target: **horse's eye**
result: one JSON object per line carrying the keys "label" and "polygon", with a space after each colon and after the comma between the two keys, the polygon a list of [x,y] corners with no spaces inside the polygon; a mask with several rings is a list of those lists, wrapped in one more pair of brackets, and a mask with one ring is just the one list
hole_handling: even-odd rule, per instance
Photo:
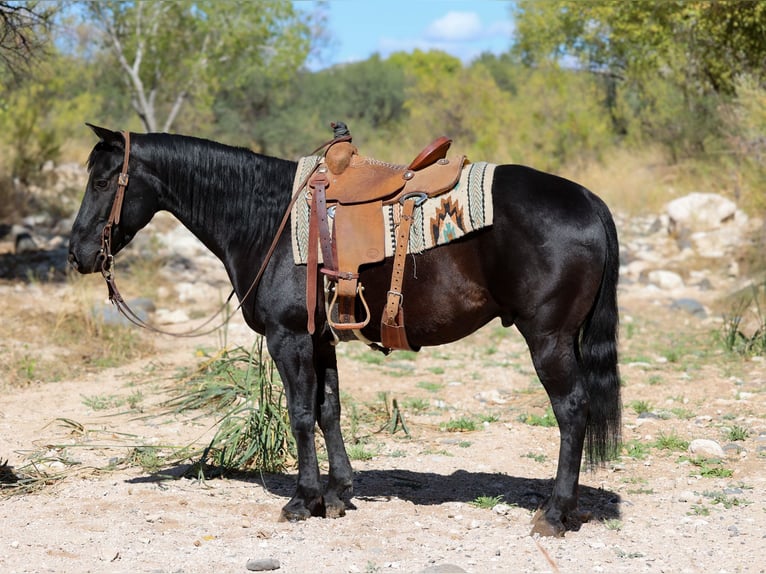
{"label": "horse's eye", "polygon": [[107,189],[108,187],[109,181],[106,179],[98,179],[94,181],[94,188],[99,191],[103,191]]}

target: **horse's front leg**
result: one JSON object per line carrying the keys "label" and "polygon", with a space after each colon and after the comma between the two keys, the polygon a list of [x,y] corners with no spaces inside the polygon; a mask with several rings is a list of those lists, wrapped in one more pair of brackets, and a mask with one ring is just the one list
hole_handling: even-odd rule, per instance
{"label": "horse's front leg", "polygon": [[560,436],[559,460],[552,493],[533,518],[532,532],[545,536],[563,536],[567,529],[578,529],[582,518],[577,509],[580,468],[586,431],[588,412],[588,400],[583,377],[574,352],[573,339],[552,336],[530,344],[534,364],[539,377],[549,396],[558,424]]}
{"label": "horse's front leg", "polygon": [[350,498],[353,492],[353,471],[345,447],[340,426],[340,416],[341,412],[338,376],[335,348],[329,344],[325,344],[317,353],[316,370],[319,380],[319,424],[325,439],[329,462],[329,478],[324,497],[326,516],[334,518],[344,516],[346,508],[344,498]]}
{"label": "horse's front leg", "polygon": [[319,469],[315,446],[315,430],[318,409],[317,405],[318,383],[315,368],[312,338],[306,333],[292,333],[280,328],[277,333],[270,333],[267,339],[267,346],[281,376],[285,390],[291,427],[297,445],[298,457],[298,480],[295,494],[282,510],[282,518],[291,521],[302,520],[314,516],[324,516],[324,510]]}

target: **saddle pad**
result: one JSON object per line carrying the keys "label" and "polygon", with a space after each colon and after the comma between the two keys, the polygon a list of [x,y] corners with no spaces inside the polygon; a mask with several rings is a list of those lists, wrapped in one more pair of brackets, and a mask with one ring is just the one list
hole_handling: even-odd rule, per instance
{"label": "saddle pad", "polygon": [[[493,223],[492,188],[495,165],[486,162],[468,163],[463,169],[459,181],[453,190],[427,200],[420,206],[415,208],[410,233],[408,253],[420,253],[428,249],[445,244]],[[294,205],[291,215],[291,226],[294,263],[307,264],[309,217],[310,211],[306,187]],[[385,257],[393,256],[396,242],[396,229],[401,211],[401,204],[382,207],[384,220],[387,224],[385,247]],[[293,187],[293,193],[322,160],[320,156],[308,156],[299,160]]]}

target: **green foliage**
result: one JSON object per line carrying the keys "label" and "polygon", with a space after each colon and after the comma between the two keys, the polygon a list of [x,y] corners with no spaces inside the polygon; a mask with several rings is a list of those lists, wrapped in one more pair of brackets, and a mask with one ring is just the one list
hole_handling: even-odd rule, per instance
{"label": "green foliage", "polygon": [[483,509],[491,509],[503,501],[503,495],[492,496],[484,495],[480,495],[474,499],[471,503],[472,506]]}
{"label": "green foliage", "polygon": [[477,430],[478,426],[475,420],[465,417],[461,417],[457,419],[453,419],[441,426],[442,430],[449,432],[469,432]]}
{"label": "green foliage", "polygon": [[689,445],[689,441],[682,439],[673,431],[667,435],[662,432],[660,432],[658,437],[655,442],[656,447],[663,450],[684,451],[688,449]]}
{"label": "green foliage", "polygon": [[304,61],[308,53],[310,32],[309,24],[290,2],[282,0],[261,0],[255,11],[249,4],[231,0],[177,0],[173,2],[123,2],[119,0],[105,0],[101,2],[82,2],[82,12],[87,20],[101,32],[102,47],[112,53],[114,67],[122,70],[133,105],[147,131],[169,130],[186,102],[194,100],[197,105],[210,106],[214,94],[224,85],[233,90],[242,90],[259,78],[283,80],[293,74]]}
{"label": "green foliage", "polygon": [[557,426],[557,422],[555,416],[551,407],[548,407],[543,415],[524,413],[517,418],[521,422],[532,426],[553,427]]}
{"label": "green foliage", "polygon": [[728,478],[733,475],[733,471],[720,465],[720,461],[715,459],[697,458],[689,458],[683,457],[684,460],[687,460],[693,464],[697,469],[696,473],[705,478]]}
{"label": "green foliage", "polygon": [[515,4],[516,30],[516,53],[528,63],[570,55],[577,58],[591,69],[631,75],[660,73],[677,75],[678,79],[690,81],[690,89],[711,89],[715,91],[732,93],[737,75],[746,72],[763,73],[763,61],[766,56],[766,5],[757,0],[722,0],[710,2],[635,0],[631,2],[595,2],[583,3],[576,0],[558,0],[554,2],[536,2],[532,0],[522,0]]}
{"label": "green foliage", "polygon": [[181,394],[166,403],[166,407],[176,413],[200,408],[208,412],[223,411],[216,434],[201,456],[201,463],[210,462],[225,469],[256,469],[266,471],[281,471],[294,456],[294,442],[290,428],[285,399],[281,384],[276,376],[273,363],[264,351],[262,338],[258,338],[250,352],[239,347],[233,350],[223,350],[200,365],[194,374],[184,381]]}
{"label": "green foliage", "polygon": [[741,426],[737,425],[733,425],[726,431],[725,435],[727,440],[734,441],[743,441],[747,439],[750,434],[749,430]]}
{"label": "green foliage", "polygon": [[652,405],[647,401],[639,400],[635,400],[637,401],[632,401],[629,405],[634,411],[638,415],[651,412],[652,410]]}
{"label": "green foliage", "polygon": [[539,66],[546,62],[580,66],[602,77],[603,100],[610,114],[616,132],[663,142],[674,160],[697,155],[716,147],[722,133],[719,107],[737,93],[738,77],[751,74],[761,85],[766,78],[763,63],[766,53],[766,4],[755,0],[723,0],[716,2],[688,2],[684,0],[583,3],[576,0],[558,0],[552,3],[524,0],[515,4],[516,28],[515,55],[526,64]]}
{"label": "green foliage", "polygon": [[298,73],[288,85],[279,90],[261,80],[245,92],[226,90],[216,105],[216,113],[227,134],[235,134],[235,141],[252,142],[255,148],[270,154],[289,157],[305,156],[314,147],[331,136],[330,121],[343,121],[348,124],[357,143],[363,146],[367,153],[374,154],[380,145],[388,145],[405,115],[405,77],[403,71],[391,61],[382,59],[376,55],[365,61],[337,66],[314,73]]}

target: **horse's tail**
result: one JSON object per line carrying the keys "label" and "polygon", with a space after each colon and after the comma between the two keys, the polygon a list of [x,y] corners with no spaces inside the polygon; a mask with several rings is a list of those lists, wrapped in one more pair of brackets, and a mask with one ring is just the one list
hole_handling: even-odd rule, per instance
{"label": "horse's tail", "polygon": [[602,222],[606,238],[606,254],[602,279],[598,295],[588,318],[581,331],[579,342],[580,365],[586,379],[586,386],[589,397],[589,412],[586,430],[586,452],[591,463],[604,462],[614,457],[618,451],[621,433],[621,404],[617,349],[619,316],[616,297],[619,272],[619,244],[614,221],[607,207],[600,199],[596,199],[598,215]]}

